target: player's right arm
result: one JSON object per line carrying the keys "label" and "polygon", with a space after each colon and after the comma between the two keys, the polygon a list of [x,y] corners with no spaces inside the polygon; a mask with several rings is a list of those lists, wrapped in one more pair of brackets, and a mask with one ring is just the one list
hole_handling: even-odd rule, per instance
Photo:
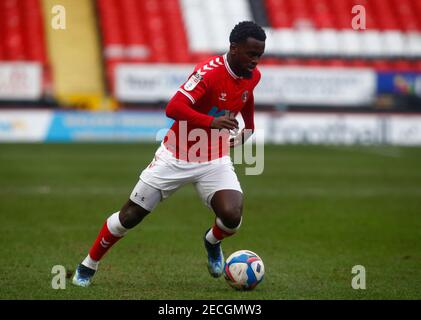
{"label": "player's right arm", "polygon": [[183,121],[187,121],[192,125],[198,127],[205,127],[219,129],[226,129],[231,130],[239,127],[237,120],[227,115],[222,116],[217,118],[197,111],[194,107],[194,104],[199,100],[210,90],[211,84],[210,80],[206,74],[207,73],[197,71],[192,74],[186,83],[182,85],[178,91],[169,102],[166,108],[166,115],[174,120]]}
{"label": "player's right arm", "polygon": [[220,129],[225,129],[232,130],[237,129],[239,128],[238,123],[238,121],[234,118],[232,118],[227,114],[223,115],[216,118],[214,117],[213,121],[211,124],[211,128]]}
{"label": "player's right arm", "polygon": [[171,118],[178,121],[188,121],[192,125],[198,127],[210,127],[214,117],[209,115],[204,114],[197,111],[192,108],[192,103],[186,96],[179,92],[177,92],[169,102],[166,108],[166,115]]}
{"label": "player's right arm", "polygon": [[224,115],[216,118],[212,116],[201,113],[197,111],[193,108],[193,105],[189,99],[181,93],[177,92],[167,105],[166,110],[166,115],[171,118],[175,120],[182,121],[188,121],[192,125],[198,127],[208,127],[218,129],[227,129],[229,130],[238,129],[238,121],[234,118],[230,118],[229,115]]}

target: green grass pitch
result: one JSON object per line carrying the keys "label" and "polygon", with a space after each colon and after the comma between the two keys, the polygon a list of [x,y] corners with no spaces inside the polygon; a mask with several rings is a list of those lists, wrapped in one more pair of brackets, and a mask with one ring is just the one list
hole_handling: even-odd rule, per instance
{"label": "green grass pitch", "polygon": [[[421,149],[389,147],[265,146],[265,170],[260,176],[244,176],[244,167],[238,166],[237,171],[245,193],[244,222],[237,235],[223,242],[225,256],[239,249],[249,249],[259,254],[265,263],[266,271],[265,280],[252,292],[237,292],[230,288],[223,278],[215,279],[208,274],[202,239],[204,232],[213,222],[213,213],[204,207],[192,186],[187,186],[159,205],[157,209],[110,250],[104,258],[90,288],[74,287],[67,281],[65,290],[54,290],[50,284],[54,276],[51,272],[53,265],[63,265],[70,274],[87,253],[105,219],[125,202],[138,179],[138,174],[150,161],[157,146],[151,144],[0,144],[0,260],[0,299],[421,299]],[[354,290],[351,286],[354,265],[363,265],[366,270],[366,290]]]}

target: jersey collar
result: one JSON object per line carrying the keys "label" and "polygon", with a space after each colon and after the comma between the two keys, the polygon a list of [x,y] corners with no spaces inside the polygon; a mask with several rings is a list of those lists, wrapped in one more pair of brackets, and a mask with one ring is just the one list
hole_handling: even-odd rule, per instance
{"label": "jersey collar", "polygon": [[228,62],[227,58],[227,54],[226,52],[223,56],[224,64],[229,74],[235,79],[242,79],[242,77],[236,75],[231,68]]}

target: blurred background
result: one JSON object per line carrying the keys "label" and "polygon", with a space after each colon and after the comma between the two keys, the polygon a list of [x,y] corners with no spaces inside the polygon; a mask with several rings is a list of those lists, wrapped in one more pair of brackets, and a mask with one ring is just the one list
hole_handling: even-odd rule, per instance
{"label": "blurred background", "polygon": [[[403,299],[421,299],[419,282],[421,257],[421,0],[0,0],[0,214],[1,256],[0,299]],[[264,131],[264,165],[264,173],[254,176],[244,174],[249,162],[235,166],[245,194],[245,220],[239,233],[223,244],[227,255],[242,248],[259,253],[265,263],[266,281],[247,295],[234,291],[220,280],[209,281],[202,241],[203,232],[214,222],[214,216],[204,208],[192,186],[184,188],[162,203],[140,228],[130,233],[104,260],[93,290],[81,290],[68,284],[66,290],[54,290],[51,286],[53,265],[64,265],[69,275],[84,257],[105,218],[120,208],[137,182],[139,172],[149,164],[157,147],[156,133],[172,124],[163,111],[167,102],[193,70],[195,64],[210,56],[228,52],[230,30],[241,20],[255,20],[267,31],[266,52],[259,67],[263,76],[255,92],[256,128]],[[351,268],[362,264],[367,270],[367,290],[353,290]]]}
{"label": "blurred background", "polygon": [[229,46],[229,33],[235,24],[243,20],[254,20],[265,28],[268,35],[266,53],[261,62],[262,80],[256,91],[256,124],[267,132],[265,141],[279,143],[316,143],[421,144],[421,0],[149,0],[0,0],[0,141],[73,141],[120,140],[125,141],[154,140],[157,130],[170,125],[163,112],[167,102],[192,71],[195,64],[212,55],[225,53]]}

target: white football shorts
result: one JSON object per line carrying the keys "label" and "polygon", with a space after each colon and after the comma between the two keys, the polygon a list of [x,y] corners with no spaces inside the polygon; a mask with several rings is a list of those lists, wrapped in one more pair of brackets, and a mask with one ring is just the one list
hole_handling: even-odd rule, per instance
{"label": "white football shorts", "polygon": [[[151,163],[141,173],[139,179],[130,196],[131,200],[143,207],[148,211],[152,211],[158,202],[167,198],[184,185],[191,183],[193,184],[205,205],[211,208],[211,200],[215,192],[222,190],[236,190],[243,193],[232,163],[231,158],[227,156],[207,162],[200,163],[194,162],[189,162],[177,159],[162,143],[157,150]],[[156,195],[158,190],[160,193],[160,197]]]}

